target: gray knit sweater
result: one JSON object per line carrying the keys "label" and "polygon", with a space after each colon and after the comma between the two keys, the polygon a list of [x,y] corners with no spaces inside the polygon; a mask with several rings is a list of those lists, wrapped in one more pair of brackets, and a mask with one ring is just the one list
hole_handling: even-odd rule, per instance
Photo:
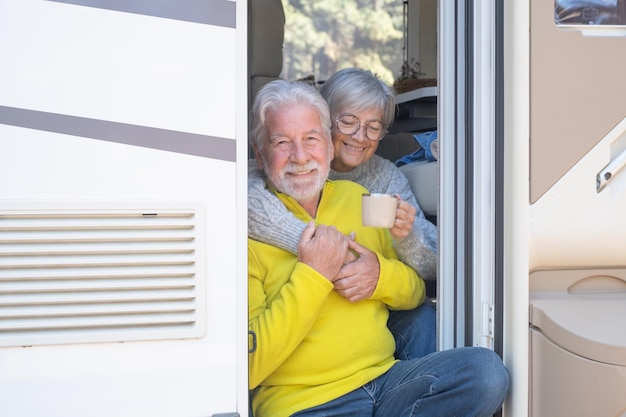
{"label": "gray knit sweater", "polygon": [[[393,243],[400,259],[415,270],[424,280],[436,280],[437,256],[437,227],[426,219],[411,190],[407,179],[392,162],[375,154],[371,159],[348,172],[339,172],[331,169],[328,177],[332,180],[350,180],[358,183],[374,193],[398,194],[418,210],[411,233],[403,239],[394,239]],[[249,164],[248,197],[248,233],[250,238],[274,245],[295,254],[301,234],[305,227],[305,223],[295,217],[266,186],[263,172],[257,168],[256,163],[253,159]]]}

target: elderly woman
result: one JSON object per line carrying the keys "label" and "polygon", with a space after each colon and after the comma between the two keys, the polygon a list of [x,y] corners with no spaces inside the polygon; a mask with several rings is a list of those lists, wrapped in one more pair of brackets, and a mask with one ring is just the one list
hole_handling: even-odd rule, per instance
{"label": "elderly woman", "polygon": [[[331,130],[334,154],[329,176],[330,180],[349,180],[359,183],[373,193],[394,194],[398,199],[395,224],[390,230],[396,251],[403,262],[411,267],[425,280],[436,279],[437,255],[437,227],[426,219],[411,190],[407,179],[393,163],[375,154],[379,141],[383,139],[395,115],[395,95],[391,88],[367,70],[348,68],[339,71],[325,82],[320,91],[329,105],[332,125]],[[296,254],[298,242],[306,224],[295,218],[273,194],[267,190],[261,173],[252,162],[249,171],[249,211],[248,234],[253,239],[269,243]],[[435,322],[432,307],[424,306],[409,314],[405,312],[392,312],[388,325],[396,337],[398,358],[408,359],[435,351]],[[350,301],[358,301],[373,290],[363,281],[362,287]]]}

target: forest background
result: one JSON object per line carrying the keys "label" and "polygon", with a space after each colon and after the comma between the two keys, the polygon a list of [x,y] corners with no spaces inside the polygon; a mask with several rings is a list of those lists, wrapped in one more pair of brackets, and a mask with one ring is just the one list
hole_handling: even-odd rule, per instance
{"label": "forest background", "polygon": [[404,0],[282,0],[286,19],[283,52],[283,65],[282,78],[292,80],[313,76],[316,82],[324,81],[339,69],[347,67],[356,67],[370,70],[384,81],[391,85],[400,72],[404,57],[404,20],[403,16]]}

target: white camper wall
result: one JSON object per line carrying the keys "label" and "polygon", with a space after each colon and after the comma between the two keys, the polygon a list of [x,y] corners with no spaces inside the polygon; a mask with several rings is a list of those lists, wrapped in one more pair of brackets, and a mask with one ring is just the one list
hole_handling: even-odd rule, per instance
{"label": "white camper wall", "polygon": [[[246,47],[246,2],[216,1],[189,1],[187,15],[177,2],[135,2],[131,11],[127,2],[0,0],[0,236],[0,282],[0,400],[3,415],[36,416],[192,416],[247,412],[247,367],[245,281],[242,274],[245,268],[246,164],[235,163],[247,153]],[[24,266],[19,250],[31,250],[15,236],[19,232],[13,223],[21,214],[72,213],[113,213],[131,211],[143,212],[194,211],[193,260],[194,335],[173,332],[163,335],[149,327],[124,329],[112,335],[107,328],[54,328],[45,312],[59,306],[39,305],[44,317],[24,330],[20,303],[31,294],[41,297],[57,292],[70,293],[80,278],[56,280],[41,277],[47,266]],[[77,264],[82,260],[79,249],[72,249],[61,257]],[[117,314],[97,312],[93,315],[108,321]],[[141,294],[152,289],[140,288],[133,291]],[[158,251],[148,256],[161,260]],[[47,256],[36,255],[33,263]]]}

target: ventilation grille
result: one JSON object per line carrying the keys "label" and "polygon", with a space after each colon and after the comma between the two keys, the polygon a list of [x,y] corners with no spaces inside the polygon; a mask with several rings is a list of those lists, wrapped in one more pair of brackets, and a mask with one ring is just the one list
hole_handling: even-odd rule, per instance
{"label": "ventilation grille", "polygon": [[197,254],[203,252],[198,248],[198,210],[136,210],[74,210],[36,212],[0,211],[0,346],[22,346],[46,344],[121,341],[199,337],[204,333],[203,310],[204,303]]}

